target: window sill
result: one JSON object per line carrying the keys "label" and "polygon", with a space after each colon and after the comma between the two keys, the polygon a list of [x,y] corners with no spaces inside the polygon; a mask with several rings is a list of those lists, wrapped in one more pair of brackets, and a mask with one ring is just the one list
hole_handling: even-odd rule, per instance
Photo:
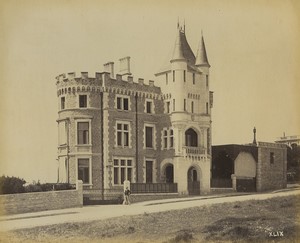
{"label": "window sill", "polygon": [[120,109],[116,109],[117,111],[122,112],[130,112],[132,110],[126,110]]}
{"label": "window sill", "polygon": [[129,146],[123,146],[117,145],[113,147],[117,149],[119,148],[124,149],[130,149],[133,147]]}

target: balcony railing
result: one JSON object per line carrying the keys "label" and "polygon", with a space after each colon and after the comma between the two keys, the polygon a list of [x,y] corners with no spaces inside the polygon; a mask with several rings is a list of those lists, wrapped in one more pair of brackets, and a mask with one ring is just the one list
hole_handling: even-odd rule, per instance
{"label": "balcony railing", "polygon": [[199,160],[206,159],[207,157],[207,152],[206,148],[202,147],[197,147],[183,146],[183,156],[186,158],[196,159]]}
{"label": "balcony railing", "polygon": [[130,185],[131,193],[177,193],[177,183],[131,183]]}

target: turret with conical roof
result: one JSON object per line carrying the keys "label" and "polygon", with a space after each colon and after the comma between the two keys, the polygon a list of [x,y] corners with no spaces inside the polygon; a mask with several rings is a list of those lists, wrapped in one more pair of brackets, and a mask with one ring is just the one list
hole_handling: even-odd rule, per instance
{"label": "turret with conical roof", "polygon": [[203,34],[201,31],[201,38],[197,52],[196,60],[195,65],[198,67],[207,66],[205,67],[210,67],[210,65],[208,61],[205,45]]}
{"label": "turret with conical roof", "polygon": [[184,60],[191,64],[195,64],[195,57],[193,52],[187,41],[185,34],[185,29],[186,28],[182,29],[183,28],[178,26],[177,31],[178,31],[177,36],[175,43],[175,44],[172,57],[170,61],[171,63],[178,60]]}

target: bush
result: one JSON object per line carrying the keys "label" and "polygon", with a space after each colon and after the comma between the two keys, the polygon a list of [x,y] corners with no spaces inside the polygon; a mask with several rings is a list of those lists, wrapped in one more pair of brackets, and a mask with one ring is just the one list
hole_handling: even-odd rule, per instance
{"label": "bush", "polygon": [[26,192],[40,192],[51,191],[66,190],[75,189],[76,187],[76,186],[71,184],[65,183],[45,183],[41,184],[39,181],[37,182],[34,181],[33,183],[26,186],[25,189]]}
{"label": "bush", "polygon": [[0,194],[7,194],[20,193],[24,193],[25,191],[24,184],[27,182],[23,179],[21,179],[16,177],[12,177],[4,176],[4,175],[0,177]]}

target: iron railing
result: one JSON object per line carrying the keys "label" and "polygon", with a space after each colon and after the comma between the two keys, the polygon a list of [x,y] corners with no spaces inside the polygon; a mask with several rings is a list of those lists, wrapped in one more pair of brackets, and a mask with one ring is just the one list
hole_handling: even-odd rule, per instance
{"label": "iron railing", "polygon": [[214,188],[232,188],[232,180],[230,179],[216,178],[212,178],[211,181],[211,187]]}
{"label": "iron railing", "polygon": [[131,193],[136,193],[134,194],[141,193],[177,193],[177,183],[131,183],[130,186]]}

